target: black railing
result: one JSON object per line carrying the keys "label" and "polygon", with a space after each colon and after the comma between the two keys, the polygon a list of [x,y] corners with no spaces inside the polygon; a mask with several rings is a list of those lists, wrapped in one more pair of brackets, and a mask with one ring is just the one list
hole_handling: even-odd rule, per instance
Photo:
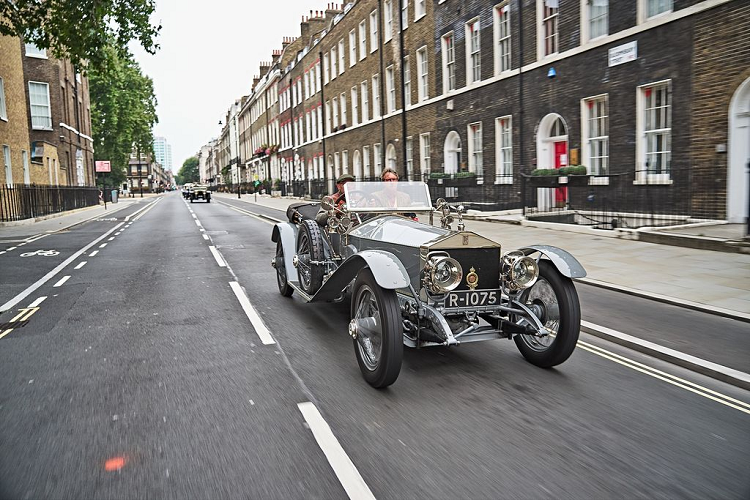
{"label": "black railing", "polygon": [[5,222],[34,218],[99,204],[99,188],[93,187],[79,187],[36,185],[0,185],[0,221]]}

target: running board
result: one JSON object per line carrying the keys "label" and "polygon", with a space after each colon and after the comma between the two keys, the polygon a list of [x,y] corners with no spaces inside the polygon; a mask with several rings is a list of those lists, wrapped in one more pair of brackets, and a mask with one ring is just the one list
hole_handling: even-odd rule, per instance
{"label": "running board", "polygon": [[305,291],[301,289],[301,287],[298,282],[294,281],[288,281],[289,286],[291,286],[306,302],[310,302],[313,298],[305,292]]}

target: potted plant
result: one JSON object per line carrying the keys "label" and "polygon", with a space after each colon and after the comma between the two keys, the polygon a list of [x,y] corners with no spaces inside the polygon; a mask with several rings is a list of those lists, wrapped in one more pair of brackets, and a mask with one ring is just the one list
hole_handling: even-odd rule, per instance
{"label": "potted plant", "polygon": [[528,179],[529,184],[534,187],[559,187],[559,181],[558,177],[560,173],[557,169],[536,169],[531,172],[531,176]]}
{"label": "potted plant", "polygon": [[474,172],[466,171],[461,171],[454,174],[452,179],[446,184],[452,186],[469,186],[476,185],[476,175]]}
{"label": "potted plant", "polygon": [[577,165],[568,167],[567,176],[568,174],[568,184],[575,186],[581,186],[588,185],[588,172],[586,167],[582,165]]}

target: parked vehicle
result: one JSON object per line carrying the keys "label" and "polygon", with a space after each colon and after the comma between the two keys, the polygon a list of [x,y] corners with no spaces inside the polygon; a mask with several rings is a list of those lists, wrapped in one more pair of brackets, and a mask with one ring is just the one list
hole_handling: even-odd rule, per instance
{"label": "parked vehicle", "polygon": [[190,198],[190,190],[193,185],[193,183],[187,183],[182,186],[181,192],[183,197],[186,200]]}
{"label": "parked vehicle", "polygon": [[189,193],[189,197],[191,204],[197,199],[201,199],[210,204],[211,198],[211,194],[206,184],[193,184],[190,188]]}
{"label": "parked vehicle", "polygon": [[[580,305],[572,279],[587,274],[579,262],[567,252],[552,246],[534,245],[503,253],[500,244],[465,229],[462,219],[463,206],[451,206],[441,198],[432,207],[427,186],[421,182],[348,182],[345,186],[346,205],[337,208],[328,196],[321,205],[329,214],[324,228],[314,220],[319,204],[298,204],[288,207],[288,221],[274,225],[271,240],[276,243],[276,255],[272,261],[280,293],[287,297],[296,292],[307,302],[344,300],[350,293],[350,319],[348,330],[363,377],[372,386],[382,388],[394,383],[400,371],[403,347],[456,346],[462,343],[502,338],[513,339],[523,356],[532,364],[547,368],[563,363],[574,352],[580,329]],[[440,228],[433,225],[434,213],[440,216]]]}

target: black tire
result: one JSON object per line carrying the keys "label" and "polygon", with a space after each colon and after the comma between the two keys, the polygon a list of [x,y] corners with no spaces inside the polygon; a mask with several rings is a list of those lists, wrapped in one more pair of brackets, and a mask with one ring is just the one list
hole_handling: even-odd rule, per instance
{"label": "black tire", "polygon": [[[556,335],[541,338],[530,335],[515,335],[514,340],[522,355],[531,363],[542,368],[549,368],[560,364],[568,359],[574,351],[579,336],[581,317],[579,299],[572,280],[561,275],[550,261],[540,260],[539,265],[539,279],[532,287],[524,291],[521,296],[522,302],[530,306],[536,304],[540,305],[545,312],[540,319],[545,326],[555,331]],[[556,300],[558,313],[554,313],[554,302]]]}
{"label": "black tire", "polygon": [[280,236],[277,242],[275,262],[276,275],[278,288],[281,295],[286,297],[290,297],[294,290],[288,283],[286,273],[284,262],[284,253],[281,239]]}
{"label": "black tire", "polygon": [[298,272],[300,285],[303,290],[311,296],[321,287],[324,273],[324,266],[320,264],[310,264],[311,261],[320,262],[324,261],[324,254],[321,234],[317,222],[310,220],[305,220],[299,226],[296,245],[298,262]]}
{"label": "black tire", "polygon": [[369,268],[364,268],[357,276],[353,289],[350,314],[353,321],[369,318],[377,318],[380,325],[379,331],[366,330],[373,335],[368,335],[362,327],[358,327],[357,338],[353,339],[355,353],[363,378],[374,388],[384,388],[394,383],[399,376],[403,355],[403,330],[401,314],[395,290],[385,289],[379,286]]}

